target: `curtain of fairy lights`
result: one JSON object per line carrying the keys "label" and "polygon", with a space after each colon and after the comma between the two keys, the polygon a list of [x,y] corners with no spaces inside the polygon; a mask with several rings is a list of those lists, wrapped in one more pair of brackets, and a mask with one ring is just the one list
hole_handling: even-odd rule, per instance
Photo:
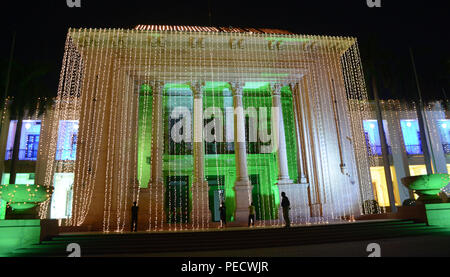
{"label": "curtain of fairy lights", "polygon": [[[74,173],[75,168],[73,160],[69,161],[62,159],[56,159],[57,156],[58,134],[64,134],[66,126],[61,122],[68,121],[78,121],[80,114],[81,105],[80,101],[81,91],[83,83],[84,69],[85,64],[82,58],[82,48],[77,46],[70,35],[68,34],[65,47],[65,53],[63,58],[58,93],[51,109],[43,114],[42,130],[43,130],[39,149],[36,176],[37,181],[47,186],[53,186],[53,182],[55,173]],[[41,218],[47,218],[50,200],[41,204],[40,215]]]}
{"label": "curtain of fairy lights", "polygon": [[[235,207],[233,186],[236,176],[233,117],[228,108],[233,107],[232,85],[243,84],[243,102],[247,127],[247,170],[254,189],[248,189],[248,200],[257,203],[258,226],[282,225],[283,221],[279,214],[278,165],[277,151],[261,153],[263,143],[258,137],[263,123],[274,129],[279,125],[271,122],[274,89],[279,85],[284,119],[288,172],[294,184],[288,191],[294,209],[290,212],[294,223],[326,223],[332,220],[351,219],[362,212],[363,201],[373,199],[369,170],[374,160],[367,153],[362,122],[369,109],[357,43],[351,38],[308,36],[234,32],[165,30],[161,27],[154,30],[82,29],[70,30],[66,44],[60,85],[51,118],[46,124],[51,124],[44,184],[51,184],[55,172],[71,172],[75,174],[71,225],[99,225],[104,232],[129,230],[131,204],[136,200],[140,207],[140,227],[151,231],[164,230],[204,229],[214,226],[214,190],[219,190],[230,220]],[[79,121],[77,159],[73,163],[55,160],[58,132],[69,125],[59,124],[61,120]],[[205,141],[206,131],[201,142],[195,142],[195,124],[207,125],[211,141]],[[184,134],[183,141],[174,141],[172,135],[173,126],[184,126],[177,131]],[[303,187],[297,184],[302,172],[308,184]],[[264,111],[269,122],[260,122],[259,117]],[[195,123],[195,116],[200,114],[200,122]],[[301,158],[295,157],[301,151]]]}
{"label": "curtain of fairy lights", "polygon": [[361,202],[365,206],[362,212],[367,213],[373,213],[372,207],[366,204],[366,200],[373,200],[374,198],[369,168],[375,165],[374,158],[367,150],[362,123],[364,118],[369,114],[371,110],[367,99],[367,95],[359,52],[357,43],[356,42],[342,55],[341,60],[346,86],[346,91],[348,100],[348,108],[350,115],[352,127],[352,133],[351,140],[354,150],[354,158],[353,167],[356,167],[358,173]]}

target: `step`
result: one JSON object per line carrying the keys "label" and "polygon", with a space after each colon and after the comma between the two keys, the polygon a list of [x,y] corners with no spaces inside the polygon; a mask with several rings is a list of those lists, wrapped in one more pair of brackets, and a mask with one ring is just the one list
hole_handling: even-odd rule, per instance
{"label": "step", "polygon": [[280,229],[287,230],[290,232],[299,231],[312,231],[316,232],[322,230],[330,231],[336,229],[347,229],[358,230],[354,227],[366,228],[365,229],[369,228],[384,227],[396,225],[402,226],[415,224],[411,221],[406,222],[402,221],[403,222],[393,222],[388,224],[376,223],[371,223],[367,224],[361,223],[349,223],[337,225],[313,226],[307,226],[293,227],[286,229],[279,227],[266,229],[262,228],[258,228],[243,230],[230,230],[228,229],[224,231],[183,231],[168,233],[161,233],[157,232],[153,233],[131,233],[109,234],[62,234],[53,238],[53,240],[84,239],[88,239],[99,238],[103,239],[116,238],[122,238],[127,236],[135,238],[154,236],[162,239],[166,237],[171,238],[178,236],[190,237],[199,235],[204,236],[215,236],[219,233],[233,233],[233,234],[253,232],[266,233],[278,233]]}
{"label": "step", "polygon": [[[48,241],[25,248],[16,250],[13,254],[17,256],[63,256],[67,255],[65,248],[70,243],[75,242],[80,244],[85,255],[104,254],[151,253],[198,251],[225,249],[236,249],[270,247],[289,245],[301,245],[347,241],[366,240],[407,236],[419,236],[442,233],[449,230],[436,227],[431,227],[424,224],[415,224],[411,221],[394,221],[392,222],[385,222],[343,224],[322,227],[316,226],[285,228],[258,229],[222,231],[217,232],[207,231],[167,233],[118,234],[72,235],[60,235]],[[281,239],[273,240],[275,235]]]}

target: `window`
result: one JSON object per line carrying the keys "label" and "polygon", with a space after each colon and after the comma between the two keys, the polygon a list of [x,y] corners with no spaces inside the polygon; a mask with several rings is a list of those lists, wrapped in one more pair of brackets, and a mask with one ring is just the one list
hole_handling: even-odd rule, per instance
{"label": "window", "polygon": [[[188,86],[187,87],[177,88],[172,88],[165,90],[163,99],[164,113],[163,119],[164,133],[164,153],[171,155],[192,155],[193,151],[193,98]],[[171,132],[177,132],[180,136],[174,137]]]}
{"label": "window", "polygon": [[[376,156],[381,156],[382,152],[381,141],[379,133],[378,122],[377,120],[363,120],[364,133],[365,131],[366,146],[370,154]],[[389,135],[387,131],[387,122],[383,120],[383,127],[385,132],[386,138],[388,145],[388,151],[390,155],[391,153],[390,148],[389,143],[390,145]]]}
{"label": "window", "polygon": [[450,155],[450,121],[449,119],[446,119],[442,120],[438,120],[438,127],[442,145],[445,154]]}
{"label": "window", "polygon": [[[20,136],[18,160],[36,160],[39,143],[39,139],[41,127],[41,120],[22,120],[22,126]],[[12,159],[14,147],[16,130],[17,126],[17,120],[11,120],[8,135],[5,157],[5,160],[10,160]]]}
{"label": "window", "polygon": [[401,120],[400,122],[404,141],[407,154],[410,155],[423,155],[420,133],[419,125],[417,120]]}
{"label": "window", "polygon": [[58,135],[57,147],[56,156],[56,160],[76,160],[77,141],[79,125],[77,120],[62,120],[59,122]]}
{"label": "window", "polygon": [[34,161],[37,157],[37,153],[39,142],[39,135],[28,135],[27,138],[25,154],[25,159],[34,159]]}
{"label": "window", "polygon": [[[192,155],[193,147],[192,142],[185,142],[187,141],[183,140],[180,142],[175,142],[172,136],[168,134],[169,140],[169,154],[172,155]],[[178,119],[169,118],[169,127],[167,131],[168,132],[169,132],[173,129],[175,124],[183,120],[183,116]],[[184,126],[180,128],[180,133],[183,133],[187,130],[184,130]]]}
{"label": "window", "polygon": [[[390,206],[388,189],[387,188],[386,176],[385,174],[384,167],[370,167],[370,170],[374,195],[375,199],[378,203],[380,207],[388,207]],[[396,205],[401,205],[400,197],[399,196],[399,192],[396,175],[395,169],[392,165],[390,168],[394,192],[394,196]]]}

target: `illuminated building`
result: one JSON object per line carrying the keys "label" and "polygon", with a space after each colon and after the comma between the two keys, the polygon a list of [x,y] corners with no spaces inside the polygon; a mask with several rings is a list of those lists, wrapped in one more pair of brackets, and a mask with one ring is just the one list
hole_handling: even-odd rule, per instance
{"label": "illuminated building", "polygon": [[[407,103],[397,100],[381,101],[383,116],[383,124],[387,137],[389,157],[394,188],[394,192],[396,205],[400,206],[404,200],[414,197],[408,189],[402,185],[401,181],[402,177],[421,175],[427,174],[423,152],[423,149],[415,107],[413,103]],[[429,104],[425,107],[426,123],[434,159],[433,160],[437,173],[448,173],[450,166],[450,115],[447,108],[449,103],[434,102]],[[369,118],[365,118],[363,122],[368,153],[374,157],[373,163],[370,168],[372,181],[374,189],[374,195],[380,206],[388,209],[389,205],[389,200],[382,158],[380,141],[377,122],[375,112]],[[450,193],[450,186],[443,189],[447,194]]]}
{"label": "illuminated building", "polygon": [[[125,231],[129,229],[132,202],[137,200],[139,207],[139,230],[166,230],[217,227],[219,205],[223,201],[226,205],[228,221],[238,223],[246,222],[250,203],[255,203],[257,226],[270,226],[283,224],[279,214],[280,192],[285,191],[291,202],[291,216],[294,224],[324,223],[344,219],[348,220],[370,210],[362,207],[369,200],[378,199],[380,185],[373,186],[373,168],[377,166],[377,149],[367,149],[365,130],[372,113],[365,89],[357,42],[355,38],[296,35],[282,30],[203,27],[138,25],[134,30],[112,29],[70,29],[67,38],[56,104],[40,118],[39,148],[30,166],[35,168],[34,183],[54,187],[52,199],[40,206],[40,218],[60,218],[62,225],[108,231]],[[27,132],[24,153],[33,156],[36,137],[29,137]],[[10,149],[11,142],[5,139],[5,149]]]}

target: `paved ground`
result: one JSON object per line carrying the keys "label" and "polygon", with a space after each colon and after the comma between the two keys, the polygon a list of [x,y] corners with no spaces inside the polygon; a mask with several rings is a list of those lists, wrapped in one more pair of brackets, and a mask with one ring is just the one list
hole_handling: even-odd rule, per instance
{"label": "paved ground", "polygon": [[287,247],[265,248],[232,250],[183,252],[143,254],[141,253],[135,256],[148,257],[367,257],[372,251],[367,251],[367,246],[371,243],[379,243],[382,257],[450,257],[450,234],[448,235],[436,235],[375,240],[367,241],[357,241],[337,243],[319,244],[296,246]]}
{"label": "paved ground", "polygon": [[[351,242],[328,244],[321,244],[275,248],[264,248],[235,250],[213,251],[187,252],[164,253],[150,254],[140,254],[134,256],[144,257],[367,257],[370,253],[366,251],[367,244],[375,242],[380,244],[382,257],[450,257],[450,237],[416,237],[412,238],[402,238],[373,241],[367,241]],[[135,255],[121,255],[124,256],[133,256]]]}

